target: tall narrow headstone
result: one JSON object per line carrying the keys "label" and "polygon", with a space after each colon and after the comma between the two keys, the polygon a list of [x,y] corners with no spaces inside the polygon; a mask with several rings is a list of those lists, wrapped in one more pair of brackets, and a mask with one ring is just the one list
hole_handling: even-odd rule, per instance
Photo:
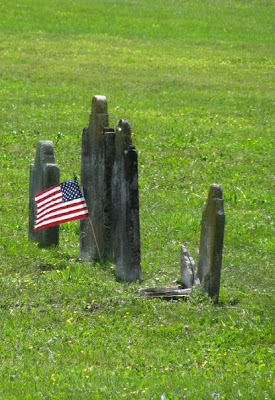
{"label": "tall narrow headstone", "polygon": [[103,220],[104,247],[105,249],[105,258],[112,259],[114,254],[113,251],[114,242],[113,227],[113,211],[112,192],[112,188],[113,168],[115,157],[115,129],[107,127],[103,129],[104,151],[104,187]]}
{"label": "tall narrow headstone", "polygon": [[112,192],[113,213],[114,235],[114,249],[116,269],[116,277],[121,280],[128,282],[141,280],[141,269],[140,262],[141,258],[140,249],[140,233],[139,210],[138,173],[138,159],[136,150],[132,143],[130,124],[125,120],[120,120],[116,133],[116,151],[113,171]]}
{"label": "tall narrow headstone", "polygon": [[50,227],[38,231],[34,231],[34,226],[36,218],[36,204],[34,198],[37,193],[57,184],[59,184],[60,174],[59,168],[55,163],[53,144],[51,141],[39,141],[37,144],[35,162],[30,168],[29,200],[29,240],[38,242],[41,247],[57,246],[59,242],[59,226]]}
{"label": "tall narrow headstone", "polygon": [[200,247],[199,251],[198,274],[202,287],[203,291],[207,293],[212,297],[218,299],[219,295],[222,262],[223,242],[224,238],[225,216],[224,211],[222,186],[213,183],[210,187],[207,201],[203,212],[201,226]]}
{"label": "tall narrow headstone", "polygon": [[89,126],[83,130],[82,139],[81,178],[83,190],[90,216],[90,219],[82,219],[80,222],[80,259],[88,261],[106,257],[109,251],[104,242],[104,210],[105,184],[104,147],[103,128],[108,126],[107,100],[105,96],[94,96],[92,100],[92,109],[90,117]]}

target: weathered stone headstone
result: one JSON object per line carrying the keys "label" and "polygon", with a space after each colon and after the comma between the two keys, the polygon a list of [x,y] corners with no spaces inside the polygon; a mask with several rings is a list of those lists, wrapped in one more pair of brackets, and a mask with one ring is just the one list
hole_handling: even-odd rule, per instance
{"label": "weathered stone headstone", "polygon": [[104,222],[105,184],[104,143],[103,132],[103,128],[108,127],[107,101],[105,96],[94,96],[92,100],[92,109],[90,117],[89,126],[83,130],[82,139],[81,178],[83,190],[93,227],[88,219],[82,219],[80,222],[80,259],[89,261],[104,258],[113,252],[104,241],[105,231]]}
{"label": "weathered stone headstone", "polygon": [[103,231],[104,238],[105,257],[108,257],[109,259],[113,258],[114,239],[113,228],[113,211],[112,190],[113,168],[115,157],[115,132],[113,128],[107,128],[103,129],[104,151],[104,189],[103,212],[103,222],[104,226]]}
{"label": "weathered stone headstone", "polygon": [[198,274],[202,287],[203,291],[207,293],[212,297],[218,299],[219,295],[222,262],[223,242],[224,238],[225,216],[224,211],[222,186],[213,183],[210,187],[207,201],[203,213],[201,225],[200,247],[199,251]]}
{"label": "weathered stone headstone", "polygon": [[118,279],[129,282],[141,280],[141,268],[140,263],[141,259],[140,248],[140,233],[139,210],[138,173],[138,158],[136,150],[132,143],[130,124],[125,120],[120,120],[116,131],[115,156],[115,160],[113,169],[112,192],[113,215],[114,233],[114,249],[116,269],[116,275]]}
{"label": "weathered stone headstone", "polygon": [[141,280],[140,254],[139,209],[138,182],[137,153],[132,143],[130,126],[127,121],[120,120],[116,132],[108,126],[107,102],[105,96],[94,96],[92,102],[92,110],[88,128],[83,130],[82,143],[82,164],[81,173],[84,196],[89,210],[90,219],[80,220],[80,259],[88,261],[115,258],[117,278],[128,282]]}
{"label": "weathered stone headstone", "polygon": [[181,245],[181,257],[180,270],[181,284],[182,284],[184,288],[192,288],[193,285],[197,285],[198,284],[198,280],[196,276],[196,272],[195,265],[193,258],[192,258],[184,245]]}
{"label": "weathered stone headstone", "polygon": [[59,184],[60,174],[59,168],[55,163],[53,148],[53,143],[50,141],[39,141],[37,145],[36,152],[35,163],[30,166],[29,202],[29,240],[39,242],[41,247],[57,246],[59,242],[59,226],[50,227],[38,231],[34,231],[34,226],[36,218],[36,204],[34,198],[37,193],[57,184]]}

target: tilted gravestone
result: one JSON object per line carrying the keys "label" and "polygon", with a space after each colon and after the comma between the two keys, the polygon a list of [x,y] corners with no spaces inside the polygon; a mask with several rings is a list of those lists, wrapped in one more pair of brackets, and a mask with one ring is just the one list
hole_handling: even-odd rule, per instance
{"label": "tilted gravestone", "polygon": [[129,282],[141,280],[141,268],[140,263],[141,259],[140,246],[139,200],[138,181],[138,158],[136,150],[132,143],[130,124],[125,120],[120,120],[116,131],[115,150],[115,160],[113,170],[112,189],[112,193],[114,237],[114,249],[116,268],[116,275],[118,279]]}
{"label": "tilted gravestone", "polygon": [[57,184],[59,184],[60,174],[59,168],[55,163],[53,148],[53,143],[50,141],[39,141],[37,144],[35,160],[34,164],[30,166],[29,200],[29,240],[38,242],[41,247],[57,246],[59,242],[59,227],[57,226],[46,228],[38,231],[34,231],[34,226],[36,218],[36,204],[34,198],[37,193]]}
{"label": "tilted gravestone", "polygon": [[113,251],[104,242],[105,231],[104,221],[105,185],[104,175],[105,177],[103,128],[108,126],[107,100],[105,96],[94,96],[92,100],[92,110],[88,128],[84,128],[82,136],[81,178],[85,198],[91,219],[82,219],[80,222],[80,258],[85,261],[94,260],[107,257]]}
{"label": "tilted gravestone", "polygon": [[210,187],[207,201],[203,213],[201,225],[200,247],[199,251],[198,274],[203,291],[207,293],[212,297],[218,299],[219,295],[222,260],[224,234],[225,220],[222,186],[213,183]]}

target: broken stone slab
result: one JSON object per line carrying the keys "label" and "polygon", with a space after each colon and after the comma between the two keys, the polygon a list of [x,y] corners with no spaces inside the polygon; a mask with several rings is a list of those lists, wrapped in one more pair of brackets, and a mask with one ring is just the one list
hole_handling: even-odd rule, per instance
{"label": "broken stone slab", "polygon": [[199,281],[197,277],[195,264],[193,259],[189,253],[184,245],[181,245],[181,256],[180,269],[180,273],[181,283],[184,288],[191,288],[195,286],[199,285]]}
{"label": "broken stone slab", "polygon": [[192,289],[188,288],[183,289],[183,288],[177,286],[175,287],[171,287],[167,286],[169,287],[164,287],[144,288],[139,290],[140,297],[141,296],[147,298],[163,298],[172,299],[189,297],[192,291]]}
{"label": "broken stone slab", "polygon": [[198,267],[198,276],[200,280],[203,291],[213,298],[218,299],[219,295],[222,263],[223,243],[224,239],[225,219],[222,187],[217,184],[212,184],[209,189],[208,198],[202,216],[199,254]]}

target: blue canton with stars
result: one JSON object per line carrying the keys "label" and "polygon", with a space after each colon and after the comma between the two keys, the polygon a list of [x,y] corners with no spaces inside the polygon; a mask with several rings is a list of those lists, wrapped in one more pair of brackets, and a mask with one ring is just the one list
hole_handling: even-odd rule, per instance
{"label": "blue canton with stars", "polygon": [[78,182],[75,178],[74,180],[68,181],[65,182],[60,184],[60,186],[62,193],[62,202],[67,202],[76,199],[82,198],[83,196],[80,189]]}

